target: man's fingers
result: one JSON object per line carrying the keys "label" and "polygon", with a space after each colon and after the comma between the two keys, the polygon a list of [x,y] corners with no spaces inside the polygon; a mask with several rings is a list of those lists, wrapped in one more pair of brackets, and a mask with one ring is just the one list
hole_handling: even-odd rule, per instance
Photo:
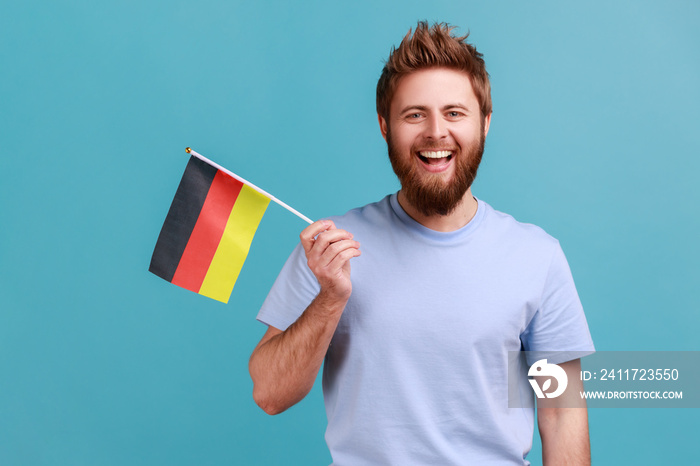
{"label": "man's fingers", "polygon": [[318,256],[325,253],[326,249],[338,242],[352,239],[353,235],[346,231],[341,229],[335,229],[322,232],[316,237],[311,255],[307,254],[307,256]]}
{"label": "man's fingers", "polygon": [[323,220],[314,223],[302,231],[300,238],[305,251],[309,267],[323,288],[327,287],[334,288],[346,286],[349,278],[343,270],[348,261],[352,258],[360,255],[360,243],[354,240],[352,234],[344,230],[336,228],[333,222],[328,220]]}
{"label": "man's fingers", "polygon": [[360,255],[359,243],[352,240],[346,240],[335,243],[328,248],[325,253],[316,261],[309,259],[309,266],[316,277],[322,288],[328,287],[332,288],[341,286],[349,280],[348,271],[344,270],[350,259]]}
{"label": "man's fingers", "polygon": [[315,237],[321,233],[330,229],[335,229],[335,226],[333,222],[329,220],[321,220],[311,224],[302,231],[300,235],[300,239],[301,243],[307,254],[313,246],[315,242]]}
{"label": "man's fingers", "polygon": [[332,262],[334,261],[337,256],[343,253],[347,250],[355,250],[359,252],[360,243],[350,239],[346,239],[333,242],[325,249],[316,262],[317,267],[329,267]]}
{"label": "man's fingers", "polygon": [[361,251],[357,248],[350,248],[342,251],[337,254],[329,264],[327,268],[332,271],[341,269],[351,258],[361,256]]}
{"label": "man's fingers", "polygon": [[329,246],[337,242],[354,238],[352,234],[344,230],[335,228],[331,221],[328,230],[322,231],[313,237],[308,236],[319,230],[319,228],[309,229],[304,232],[304,236],[302,240],[307,258],[311,260],[316,259],[323,255]]}

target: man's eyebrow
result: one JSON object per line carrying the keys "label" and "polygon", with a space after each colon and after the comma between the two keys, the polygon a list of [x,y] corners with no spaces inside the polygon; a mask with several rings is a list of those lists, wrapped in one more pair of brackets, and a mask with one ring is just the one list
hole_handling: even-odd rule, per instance
{"label": "man's eyebrow", "polygon": [[469,109],[465,104],[459,103],[454,103],[446,105],[442,109],[445,110],[456,108],[462,109],[468,111]]}
{"label": "man's eyebrow", "polygon": [[417,105],[409,105],[401,110],[399,114],[403,114],[410,110],[414,110],[425,111],[429,108],[427,106]]}

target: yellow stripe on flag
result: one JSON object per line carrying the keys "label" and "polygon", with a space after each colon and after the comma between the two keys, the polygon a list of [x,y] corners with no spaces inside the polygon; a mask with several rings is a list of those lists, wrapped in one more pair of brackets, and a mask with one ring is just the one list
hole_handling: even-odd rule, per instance
{"label": "yellow stripe on flag", "polygon": [[229,216],[221,241],[218,246],[200,289],[199,294],[227,303],[247,255],[255,233],[269,203],[270,199],[244,184],[241,190]]}

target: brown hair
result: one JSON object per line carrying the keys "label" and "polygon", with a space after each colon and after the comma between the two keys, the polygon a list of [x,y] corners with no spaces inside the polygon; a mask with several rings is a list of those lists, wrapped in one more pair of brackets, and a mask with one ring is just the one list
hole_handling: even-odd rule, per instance
{"label": "brown hair", "polygon": [[425,21],[419,21],[414,32],[409,29],[398,48],[392,47],[389,57],[386,62],[377,85],[376,98],[377,113],[388,121],[391,101],[401,78],[413,72],[427,68],[442,67],[466,72],[470,78],[472,86],[480,106],[482,118],[492,112],[489,78],[482,55],[474,46],[465,42],[469,34],[462,37],[457,37],[450,34],[454,27],[446,23],[434,23],[432,27]]}

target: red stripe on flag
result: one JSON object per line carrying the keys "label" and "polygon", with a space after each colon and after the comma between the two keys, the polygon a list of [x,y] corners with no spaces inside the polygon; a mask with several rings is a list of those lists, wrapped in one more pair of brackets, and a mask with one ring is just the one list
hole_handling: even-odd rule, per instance
{"label": "red stripe on flag", "polygon": [[189,290],[198,293],[219,244],[234,204],[239,194],[243,184],[219,170],[215,176],[201,211],[173,278],[172,283]]}

